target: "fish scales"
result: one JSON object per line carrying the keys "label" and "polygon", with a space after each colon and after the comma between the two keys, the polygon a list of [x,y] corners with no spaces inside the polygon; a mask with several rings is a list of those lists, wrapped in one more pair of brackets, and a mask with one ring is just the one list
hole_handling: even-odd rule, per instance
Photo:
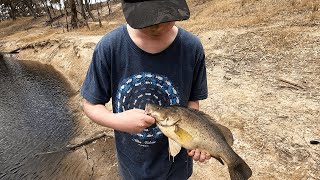
{"label": "fish scales", "polygon": [[199,149],[207,152],[222,163],[222,159],[227,164],[231,180],[245,180],[251,177],[252,173],[251,169],[239,155],[235,153],[231,147],[233,144],[233,137],[231,131],[226,127],[217,123],[213,118],[203,112],[194,109],[178,106],[172,106],[164,107],[153,104],[147,104],[145,110],[147,114],[155,118],[156,123],[162,132],[168,137],[169,143],[169,149],[170,153],[173,157],[179,153],[181,147],[191,150],[194,149]]}
{"label": "fish scales", "polygon": [[[221,141],[225,141],[225,138],[217,127],[211,125],[212,123],[207,119],[201,116],[198,116],[195,114],[189,109],[185,109],[183,108],[180,115],[181,117],[186,123],[178,123],[179,126],[184,129],[190,129],[189,133],[193,133],[194,141],[189,143],[196,143],[194,147],[189,147],[193,149],[206,147],[212,145],[211,143],[207,143],[207,142],[202,140],[206,139],[211,140],[218,143]],[[208,150],[209,152],[212,147],[207,147],[209,148],[203,148]],[[223,138],[221,139],[217,138],[219,137]]]}

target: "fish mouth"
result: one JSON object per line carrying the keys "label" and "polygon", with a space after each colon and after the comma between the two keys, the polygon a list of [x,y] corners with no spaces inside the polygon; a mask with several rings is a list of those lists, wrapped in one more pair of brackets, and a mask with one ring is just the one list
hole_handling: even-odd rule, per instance
{"label": "fish mouth", "polygon": [[168,119],[167,119],[160,121],[156,121],[156,124],[161,126],[164,127],[169,127],[174,126],[180,121],[169,123],[168,124]]}

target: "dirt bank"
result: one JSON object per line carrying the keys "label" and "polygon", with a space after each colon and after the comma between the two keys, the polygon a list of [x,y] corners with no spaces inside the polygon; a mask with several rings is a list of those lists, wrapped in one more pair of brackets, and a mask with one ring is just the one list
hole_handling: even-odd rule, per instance
{"label": "dirt bank", "polygon": [[[295,1],[279,1],[277,5],[271,1],[226,1],[216,2],[191,0],[193,16],[189,21],[177,24],[195,33],[202,40],[206,53],[206,57],[209,91],[209,98],[201,103],[201,109],[207,113],[217,118],[218,122],[230,128],[234,135],[235,141],[234,148],[237,153],[244,158],[252,168],[254,173],[252,179],[320,179],[320,145],[310,145],[309,141],[320,137],[320,29],[319,10],[314,11],[307,5],[290,3]],[[103,30],[95,33],[82,30],[65,33],[60,29],[51,29],[37,25],[31,30],[23,30],[1,38],[0,51],[9,51],[20,48],[19,59],[39,61],[45,63],[51,64],[68,78],[74,89],[79,90],[91,58],[95,45],[103,35]],[[101,140],[96,143],[70,154],[70,161],[77,163],[80,159],[94,179],[112,179],[116,177],[116,166],[113,153],[114,147],[111,140]],[[213,159],[204,164],[196,164],[194,174],[191,179],[227,179],[229,175],[226,168]],[[99,127],[88,120],[81,111],[79,94],[70,101],[78,116],[78,121],[82,128],[79,136],[73,142],[78,142],[96,132],[107,129]],[[123,19],[119,17],[105,22],[106,32],[114,27],[123,23]]]}

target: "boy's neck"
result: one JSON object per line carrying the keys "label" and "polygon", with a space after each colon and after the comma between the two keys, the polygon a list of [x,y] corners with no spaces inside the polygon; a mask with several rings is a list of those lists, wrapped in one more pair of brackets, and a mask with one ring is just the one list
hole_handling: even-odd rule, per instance
{"label": "boy's neck", "polygon": [[140,29],[134,29],[128,25],[127,24],[127,29],[130,37],[137,46],[144,51],[149,53],[154,54],[161,52],[167,48],[169,47],[176,37],[178,33],[178,29],[175,25],[167,31],[163,33],[153,33],[153,32],[148,30],[148,31]]}

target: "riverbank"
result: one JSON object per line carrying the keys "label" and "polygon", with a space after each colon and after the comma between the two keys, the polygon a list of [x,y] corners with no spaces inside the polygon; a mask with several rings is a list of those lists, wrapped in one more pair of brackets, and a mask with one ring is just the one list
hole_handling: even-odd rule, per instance
{"label": "riverbank", "polygon": [[[309,141],[320,137],[319,119],[320,115],[320,45],[320,27],[319,10],[315,10],[307,4],[300,4],[296,1],[280,1],[276,3],[267,0],[259,1],[230,1],[213,2],[192,0],[192,18],[186,22],[178,22],[179,26],[191,31],[199,37],[205,47],[209,92],[209,98],[201,103],[201,109],[207,113],[217,118],[218,122],[230,128],[234,135],[235,140],[234,149],[253,169],[253,179],[317,179],[320,175],[319,168],[320,154],[318,145],[311,145]],[[0,36],[0,51],[8,52],[16,49],[20,49],[17,57],[22,60],[35,61],[52,65],[67,78],[74,90],[78,92],[70,101],[80,127],[79,136],[71,142],[78,142],[100,131],[110,131],[93,123],[84,116],[81,109],[79,91],[91,58],[93,50],[96,44],[105,33],[124,22],[122,16],[116,17],[103,22],[104,28],[99,29],[97,24],[91,22],[92,32],[84,28],[70,32],[43,26],[43,21],[22,20],[18,23],[28,22],[30,28],[15,31],[17,32]],[[73,152],[64,162],[80,163],[94,179],[104,179],[108,177],[116,177],[116,164],[114,160],[109,160],[110,155],[114,159],[114,146],[111,139],[105,139]],[[208,163],[195,165],[193,179],[226,179],[228,175],[227,169],[214,160],[210,160]],[[5,22],[0,22],[0,28],[6,26]]]}

